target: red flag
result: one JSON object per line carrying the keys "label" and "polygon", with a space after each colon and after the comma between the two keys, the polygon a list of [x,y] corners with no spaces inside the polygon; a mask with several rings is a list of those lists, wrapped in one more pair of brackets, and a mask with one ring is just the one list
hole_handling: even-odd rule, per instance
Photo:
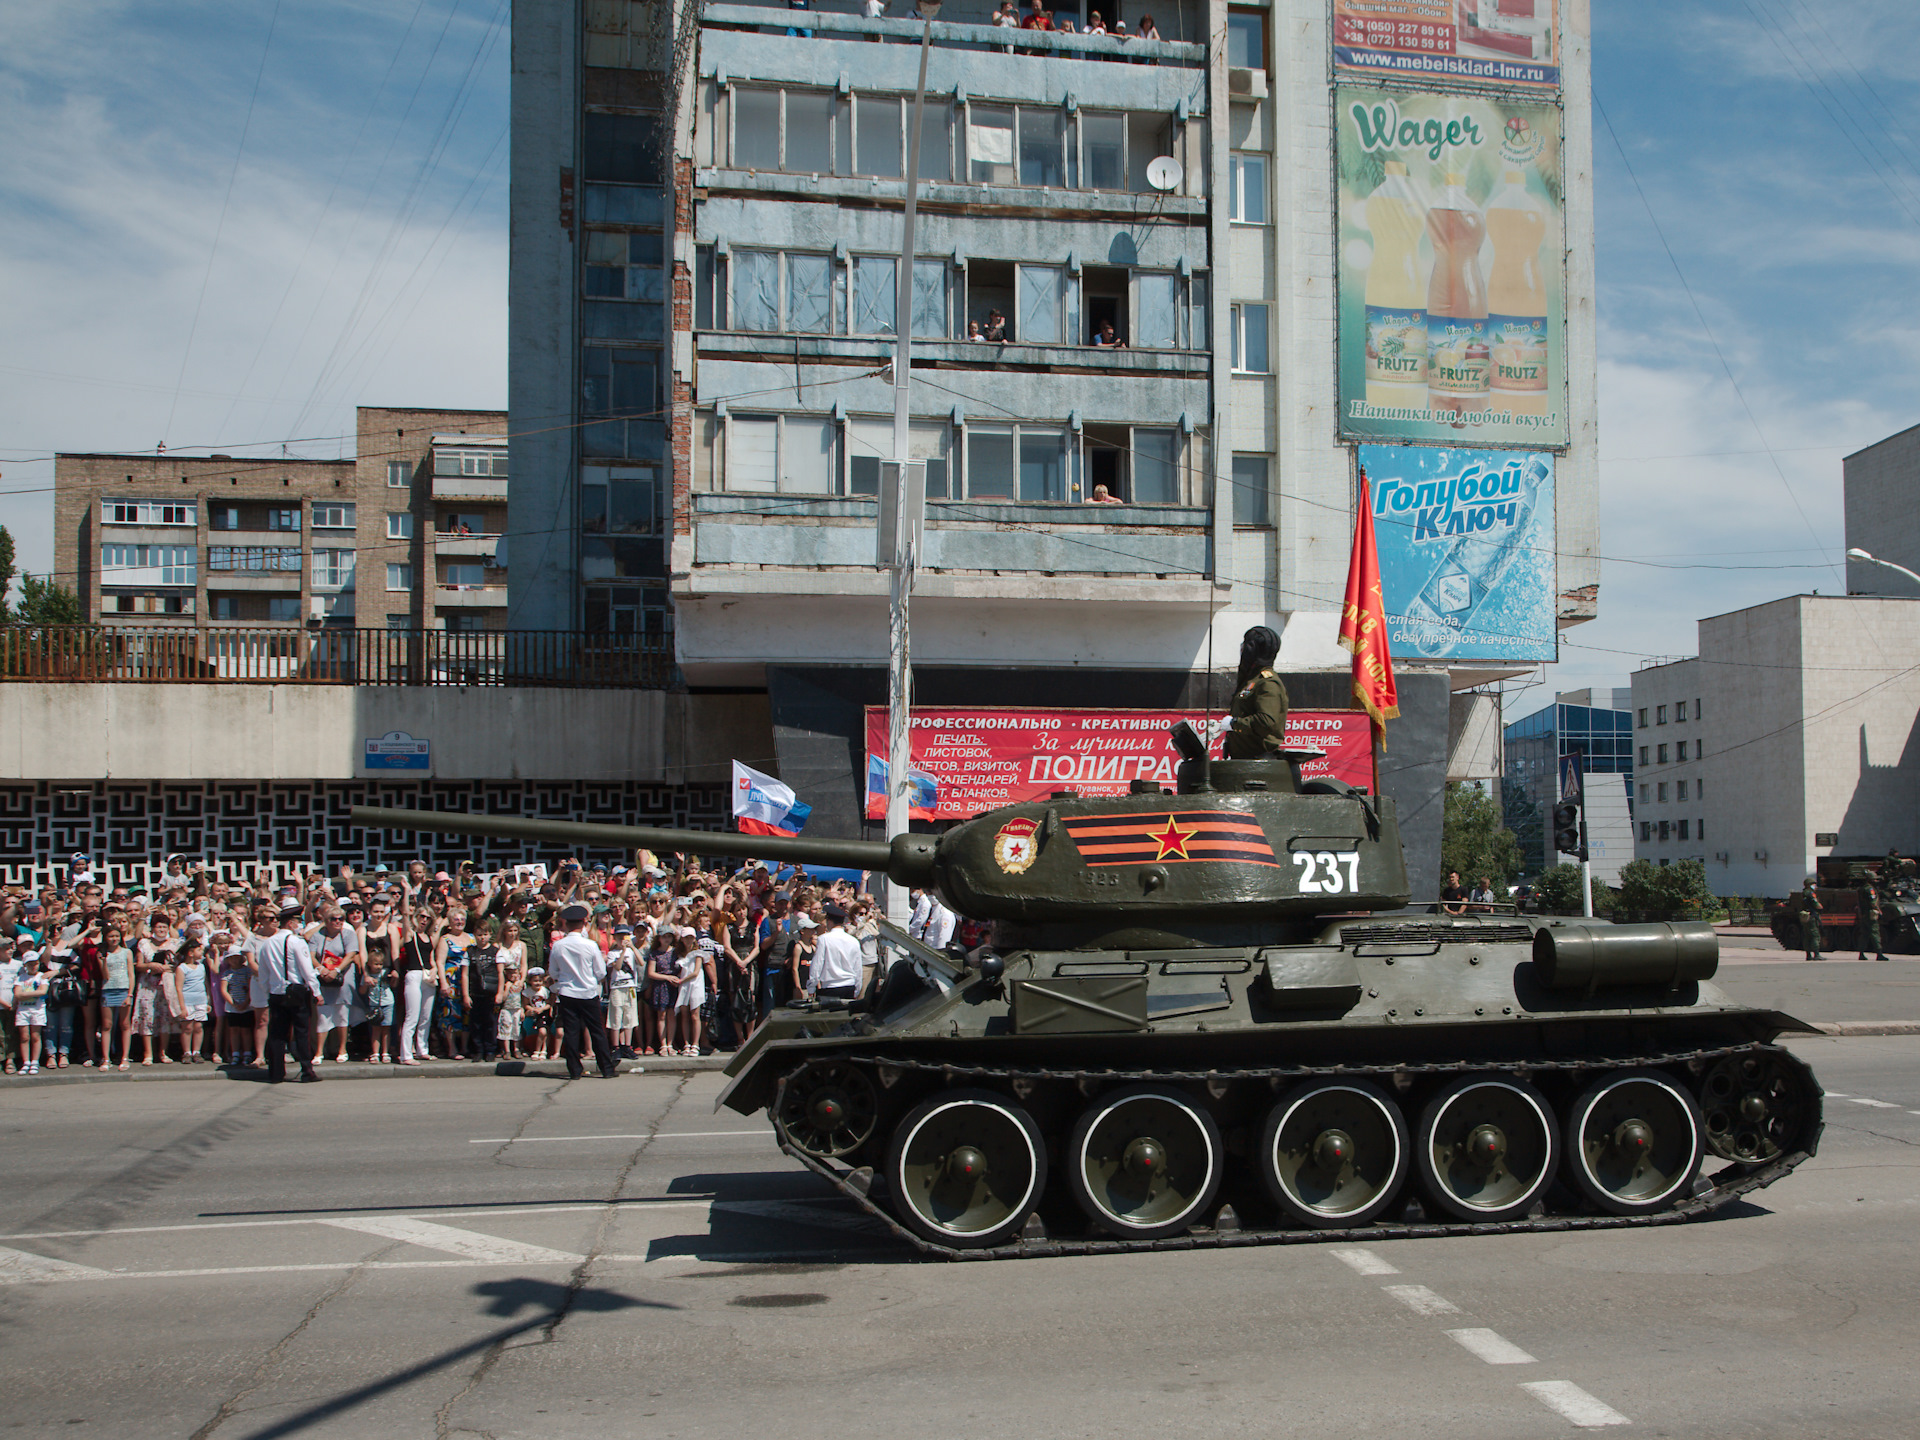
{"label": "red flag", "polygon": [[1352,655],[1352,687],[1354,697],[1370,716],[1376,736],[1384,750],[1384,722],[1399,715],[1377,556],[1368,480],[1363,467],[1359,475],[1359,490],[1352,552],[1338,640]]}

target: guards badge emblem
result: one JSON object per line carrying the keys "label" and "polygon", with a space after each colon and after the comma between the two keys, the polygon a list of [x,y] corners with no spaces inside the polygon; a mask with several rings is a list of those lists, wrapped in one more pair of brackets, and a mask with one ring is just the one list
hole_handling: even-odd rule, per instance
{"label": "guards badge emblem", "polygon": [[1036,837],[1038,820],[1022,817],[1008,821],[997,833],[993,846],[994,859],[1004,873],[1019,874],[1029,869],[1037,857],[1038,847]]}

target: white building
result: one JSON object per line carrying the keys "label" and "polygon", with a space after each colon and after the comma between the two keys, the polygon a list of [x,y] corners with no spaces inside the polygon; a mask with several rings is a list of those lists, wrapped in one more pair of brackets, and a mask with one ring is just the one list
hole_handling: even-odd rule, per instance
{"label": "white building", "polygon": [[1664,864],[1686,857],[1704,860],[1709,885],[1717,894],[1783,896],[1801,883],[1821,854],[1881,855],[1890,845],[1909,855],[1920,845],[1920,755],[1915,732],[1920,711],[1920,605],[1909,599],[1797,595],[1698,622],[1698,657],[1643,669],[1633,676],[1637,856]]}

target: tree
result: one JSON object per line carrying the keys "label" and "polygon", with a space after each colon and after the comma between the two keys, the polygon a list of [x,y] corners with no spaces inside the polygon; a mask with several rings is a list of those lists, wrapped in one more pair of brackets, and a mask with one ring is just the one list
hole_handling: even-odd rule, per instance
{"label": "tree", "polygon": [[58,584],[50,577],[44,579],[28,574],[22,576],[20,601],[7,618],[10,623],[34,626],[75,625],[85,622],[80,601],[73,591]]}
{"label": "tree", "polygon": [[[1547,869],[1537,882],[1542,913],[1579,915],[1583,913],[1580,895],[1581,885],[1581,869],[1577,863],[1561,863]],[[1615,894],[1596,876],[1592,882],[1593,914],[1597,916],[1608,914],[1617,902]]]}
{"label": "tree", "polygon": [[1490,878],[1497,895],[1521,871],[1521,860],[1514,835],[1506,828],[1487,791],[1474,784],[1450,782],[1445,791],[1442,848],[1442,872],[1457,871],[1470,889],[1482,875]]}
{"label": "tree", "polygon": [[1622,910],[1648,920],[1701,919],[1717,911],[1720,904],[1708,887],[1702,862],[1696,859],[1680,860],[1671,865],[1660,866],[1638,858],[1624,866],[1620,872],[1619,905]]}
{"label": "tree", "polygon": [[15,552],[15,541],[5,526],[0,525],[0,624],[7,623],[10,618],[10,603],[9,598],[14,574]]}

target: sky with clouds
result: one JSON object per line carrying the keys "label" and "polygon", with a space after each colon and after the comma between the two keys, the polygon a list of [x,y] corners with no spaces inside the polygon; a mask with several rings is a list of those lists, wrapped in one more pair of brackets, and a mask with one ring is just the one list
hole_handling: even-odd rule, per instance
{"label": "sky with clouds", "polygon": [[[13,342],[0,357],[0,520],[17,536],[23,568],[50,565],[52,450],[245,449],[260,441],[312,456],[349,453],[355,403],[505,407],[509,0],[184,1],[153,7],[108,0],[14,0],[0,8],[0,304]],[[1599,619],[1564,633],[1560,664],[1508,696],[1510,720],[1565,689],[1622,683],[1644,658],[1692,653],[1695,619],[1801,590],[1841,591],[1840,457],[1920,420],[1920,7],[1907,0],[1700,0],[1684,6],[1615,0],[1593,6],[1603,572]]]}

